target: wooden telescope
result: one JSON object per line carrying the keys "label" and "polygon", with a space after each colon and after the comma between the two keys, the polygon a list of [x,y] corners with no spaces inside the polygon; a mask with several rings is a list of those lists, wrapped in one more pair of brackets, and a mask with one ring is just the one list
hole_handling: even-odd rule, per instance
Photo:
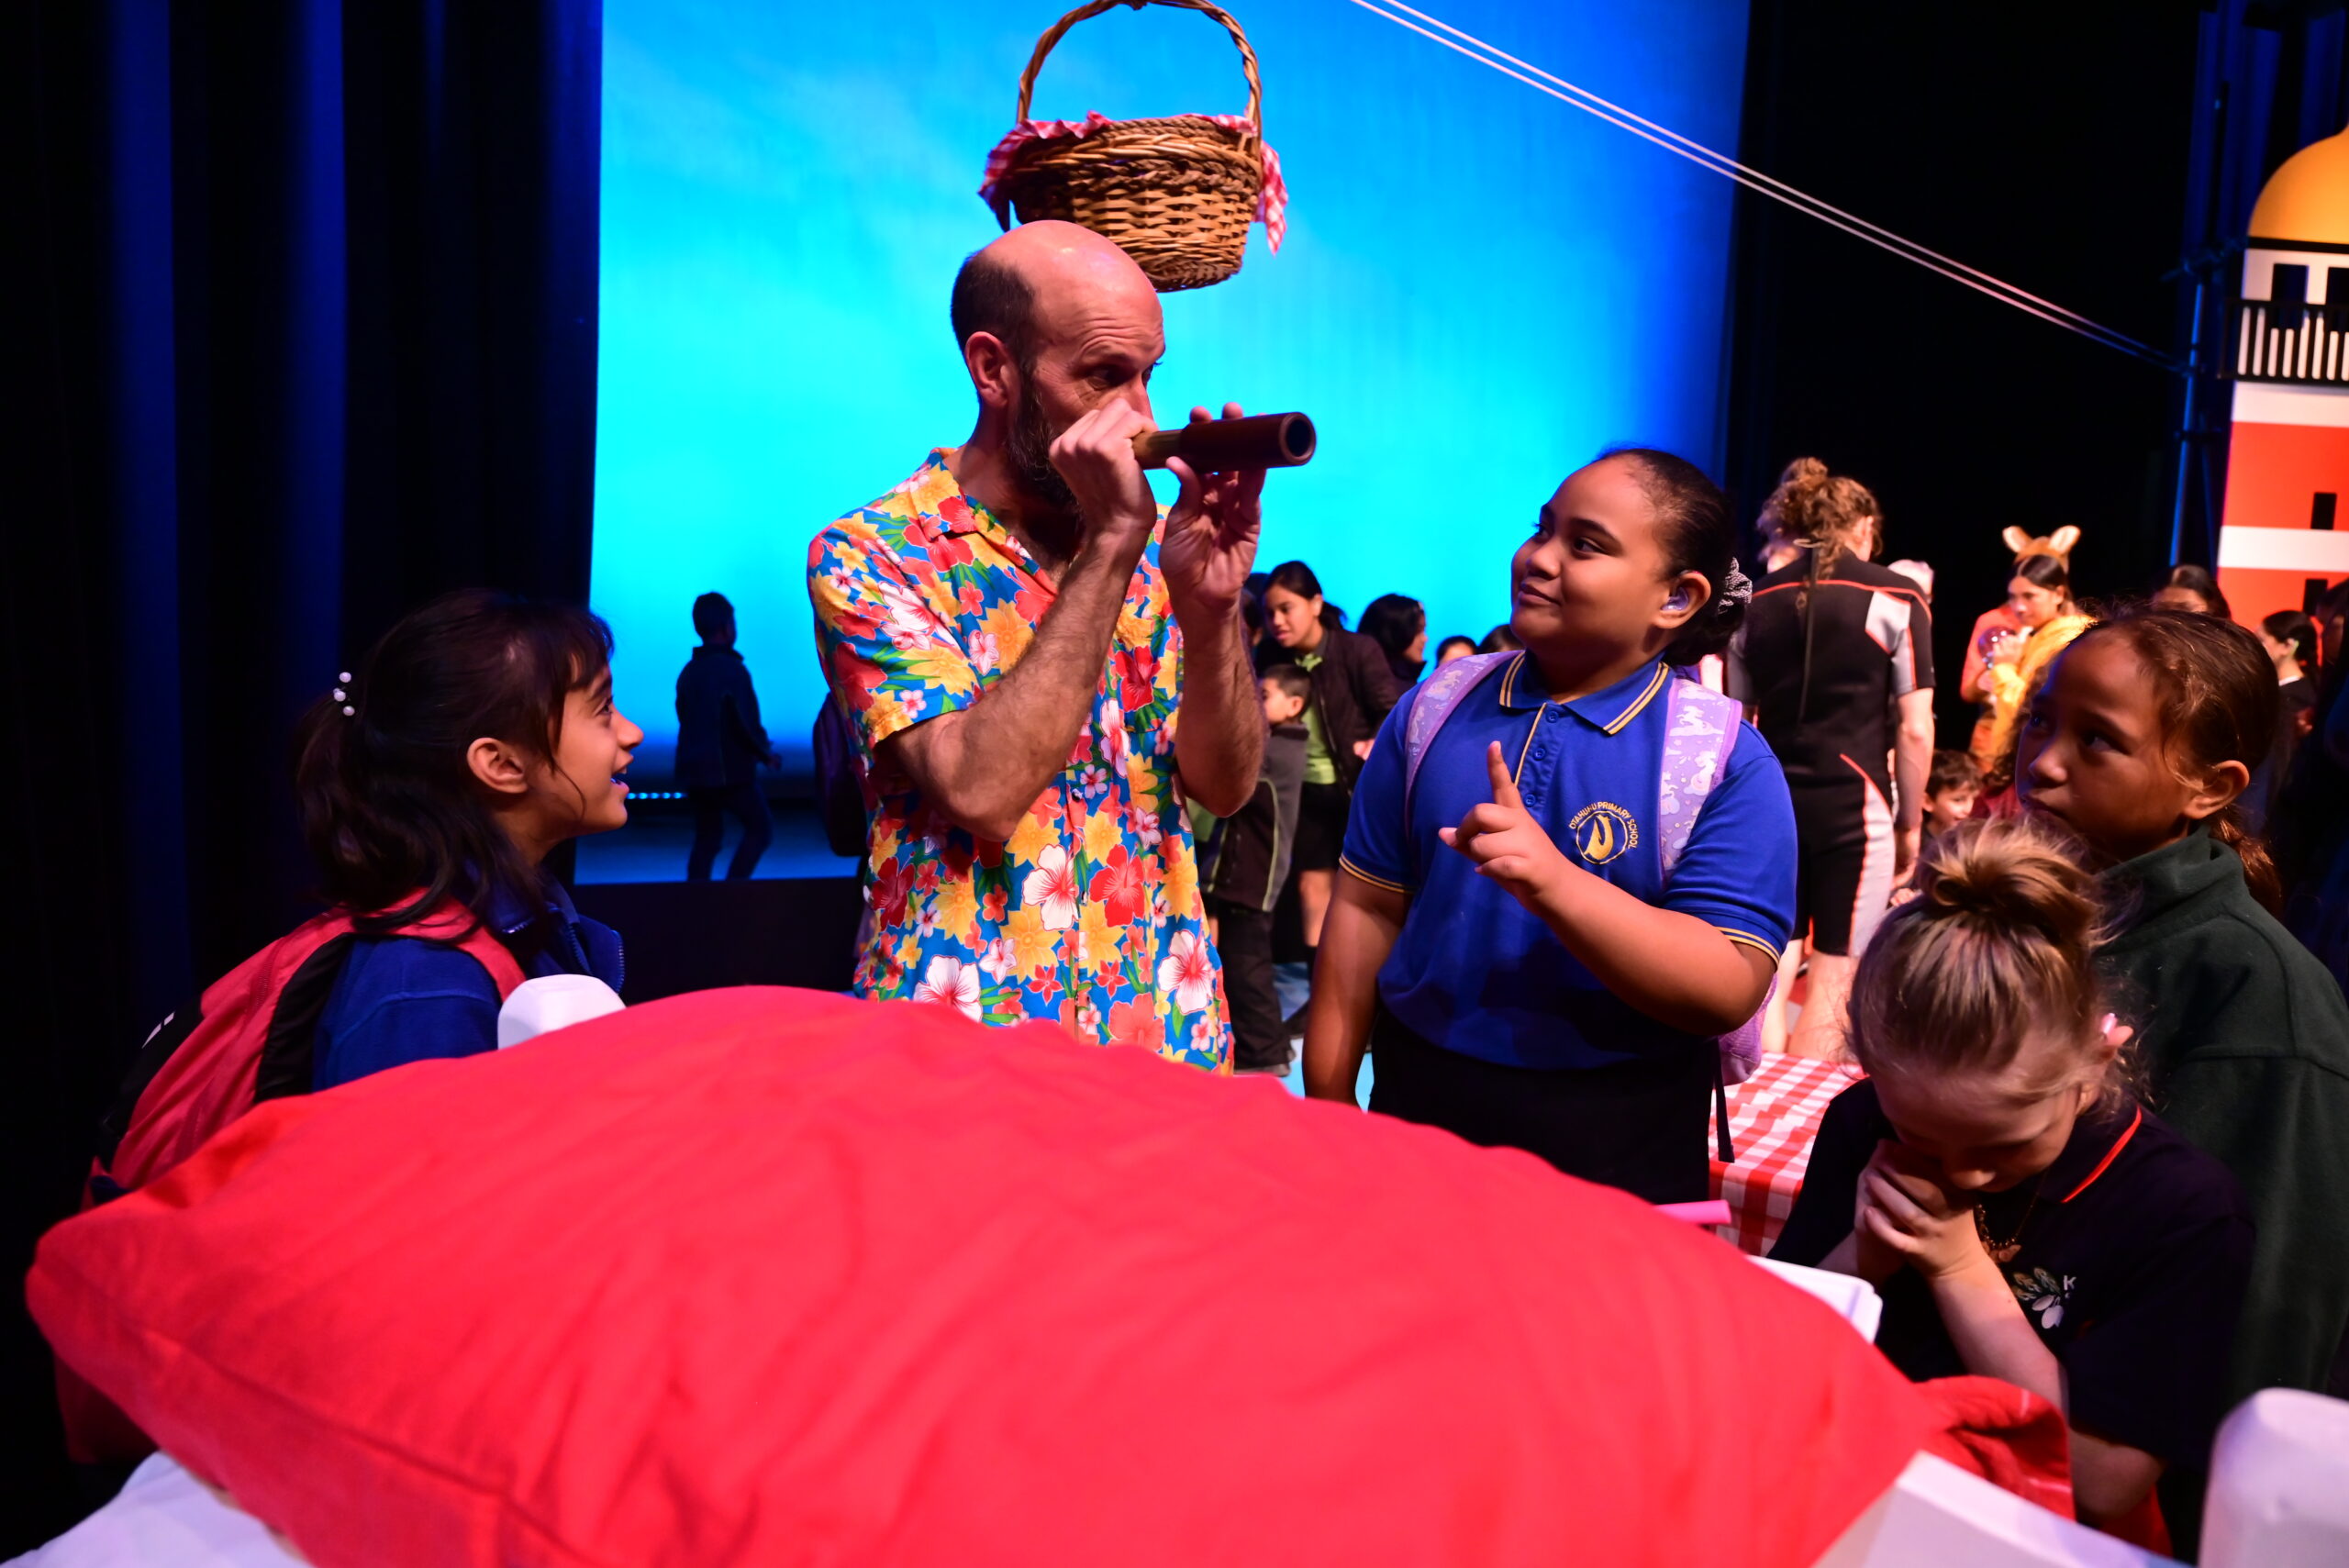
{"label": "wooden telescope", "polygon": [[1132,439],[1137,456],[1144,468],[1164,468],[1169,458],[1180,457],[1198,473],[1298,466],[1311,460],[1316,449],[1316,432],[1311,419],[1301,413],[1290,412],[1195,422],[1162,430],[1140,432]]}

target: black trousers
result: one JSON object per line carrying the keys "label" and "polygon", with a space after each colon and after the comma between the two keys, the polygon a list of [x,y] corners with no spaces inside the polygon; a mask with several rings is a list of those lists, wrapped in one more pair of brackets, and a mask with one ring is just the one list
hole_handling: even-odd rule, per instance
{"label": "black trousers", "polygon": [[773,827],[766,802],[755,782],[695,788],[685,791],[696,828],[688,862],[687,880],[708,880],[723,838],[725,815],[731,813],[743,826],[744,831],[729,865],[727,880],[748,880],[773,840]]}
{"label": "black trousers", "polygon": [[1481,1146],[1519,1148],[1530,1151],[1568,1174],[1630,1192],[1652,1203],[1703,1201],[1709,1195],[1708,1117],[1719,1066],[1711,1041],[1698,1041],[1671,1058],[1585,1069],[1535,1070],[1497,1064],[1444,1049],[1402,1025],[1381,1005],[1373,1029],[1375,1073],[1370,1110],[1443,1129]]}
{"label": "black trousers", "polygon": [[1224,985],[1234,1038],[1234,1066],[1243,1069],[1271,1068],[1289,1061],[1289,1046],[1277,997],[1273,960],[1273,917],[1272,913],[1211,898],[1208,907],[1218,919],[1218,950],[1222,963]]}

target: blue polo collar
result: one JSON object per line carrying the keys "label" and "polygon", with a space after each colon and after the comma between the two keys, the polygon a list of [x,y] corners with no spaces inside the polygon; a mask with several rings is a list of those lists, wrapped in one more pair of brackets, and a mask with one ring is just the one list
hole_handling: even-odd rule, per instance
{"label": "blue polo collar", "polygon": [[1528,654],[1521,651],[1504,670],[1498,700],[1505,710],[1521,711],[1551,706],[1564,709],[1608,736],[1621,732],[1664,689],[1670,677],[1670,668],[1660,660],[1606,688],[1564,703],[1552,703],[1543,688],[1538,666],[1532,664]]}

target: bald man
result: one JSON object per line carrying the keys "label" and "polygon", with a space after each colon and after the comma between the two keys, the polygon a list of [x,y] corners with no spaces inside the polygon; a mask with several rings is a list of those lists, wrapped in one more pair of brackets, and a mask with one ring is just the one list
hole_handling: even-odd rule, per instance
{"label": "bald man", "polygon": [[1054,1018],[1083,1041],[1136,1045],[1214,1072],[1230,1070],[1219,967],[1206,932],[1186,796],[1225,816],[1253,792],[1264,728],[1238,606],[1257,547],[1262,473],[1197,473],[1177,460],[1178,499],[1162,511],[1131,448],[1133,435],[1155,428],[1148,384],[1165,345],[1157,293],[1124,251],[1087,229],[1041,221],[1017,228],[966,261],[953,288],[952,323],[979,406],[976,426],[961,448],[935,450],[911,478],[816,537],[807,570],[820,655],[834,694],[854,720],[867,775],[870,934],[855,973],[860,995],[941,1002],[991,1023]]}

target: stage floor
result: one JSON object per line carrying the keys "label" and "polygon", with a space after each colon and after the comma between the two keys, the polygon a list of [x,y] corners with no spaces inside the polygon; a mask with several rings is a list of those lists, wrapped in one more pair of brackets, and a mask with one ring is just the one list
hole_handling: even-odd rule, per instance
{"label": "stage floor", "polygon": [[[583,884],[684,882],[694,831],[692,820],[680,806],[650,802],[634,809],[626,828],[578,840],[575,882]],[[775,838],[755,870],[753,881],[855,877],[859,867],[855,860],[833,855],[827,842],[819,817],[811,806],[785,802],[770,803]],[[713,875],[721,879],[742,829],[729,817],[725,845],[716,861]]]}

